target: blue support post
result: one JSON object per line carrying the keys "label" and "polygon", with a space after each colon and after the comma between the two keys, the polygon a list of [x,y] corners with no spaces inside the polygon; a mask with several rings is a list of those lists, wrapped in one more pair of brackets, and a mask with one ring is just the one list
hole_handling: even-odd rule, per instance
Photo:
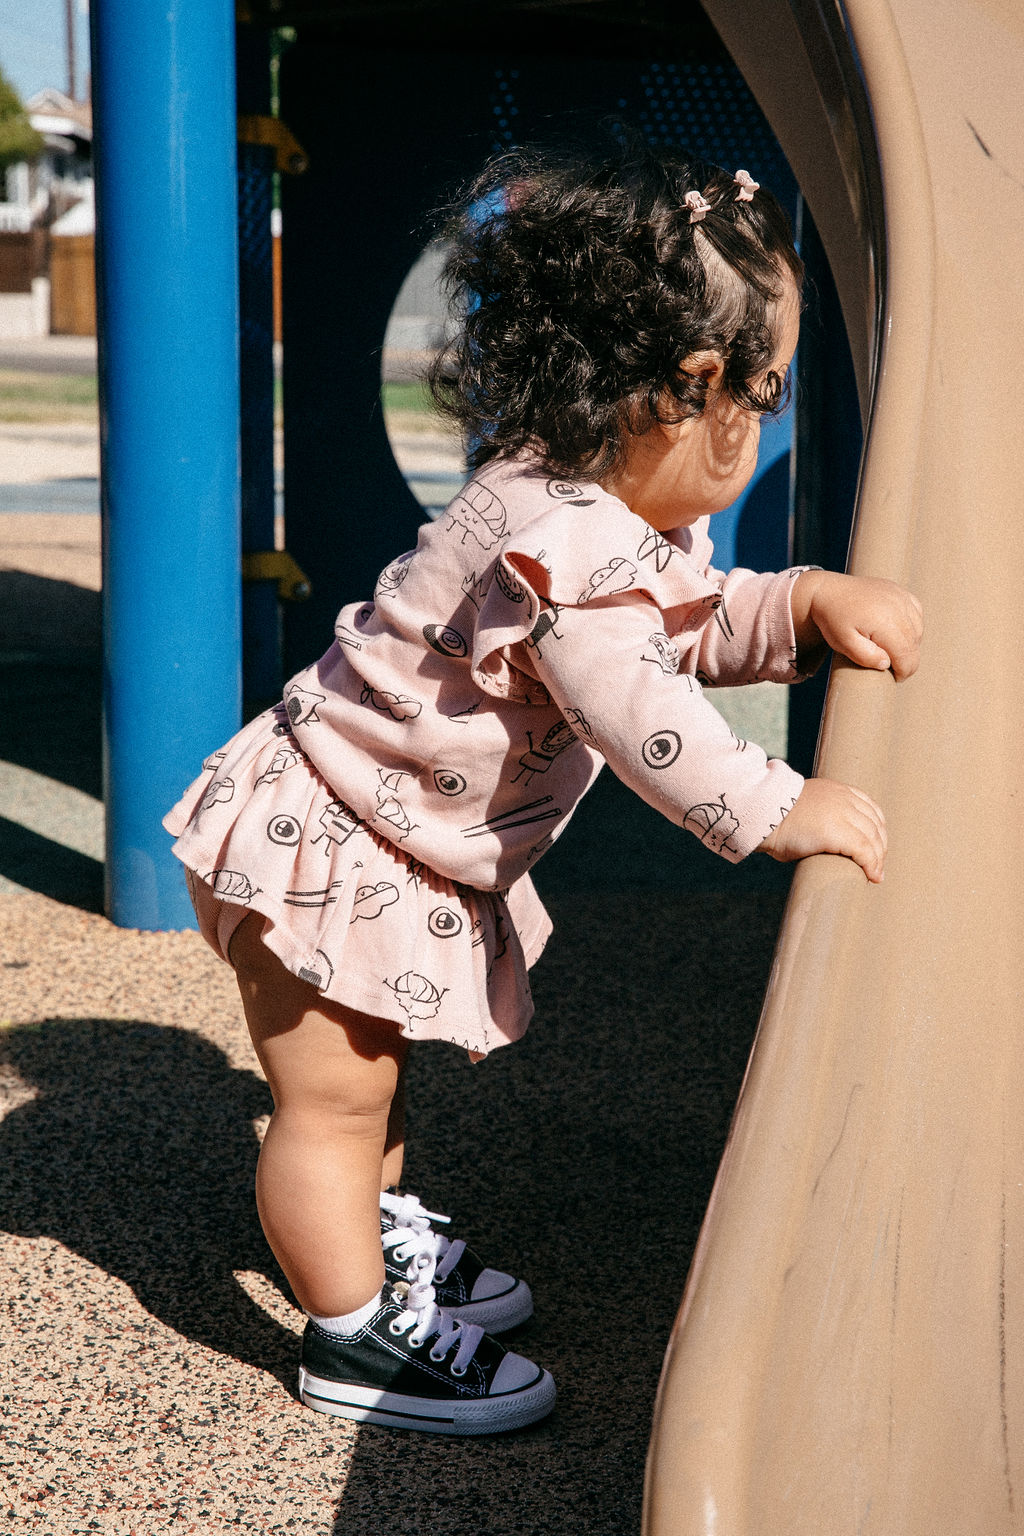
{"label": "blue support post", "polygon": [[99,0],[91,7],[98,222],[97,274],[102,462],[104,621],[104,773],[107,814],[107,913],[116,924],[149,929],[195,926],[181,873],[159,821],[198,770],[201,758],[237,729],[240,719],[240,618],[236,124],[233,0],[167,0],[157,7],[140,0]]}

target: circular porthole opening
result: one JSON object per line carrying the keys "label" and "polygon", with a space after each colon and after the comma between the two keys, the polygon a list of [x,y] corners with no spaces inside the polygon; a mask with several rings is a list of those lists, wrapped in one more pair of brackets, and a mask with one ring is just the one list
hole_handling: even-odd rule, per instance
{"label": "circular porthole opening", "polygon": [[460,488],[466,476],[465,454],[458,429],[440,417],[433,405],[425,380],[427,367],[445,343],[447,316],[440,280],[446,249],[435,241],[426,247],[406,276],[389,317],[382,356],[381,400],[385,426],[393,455],[411,491],[428,518],[436,518]]}

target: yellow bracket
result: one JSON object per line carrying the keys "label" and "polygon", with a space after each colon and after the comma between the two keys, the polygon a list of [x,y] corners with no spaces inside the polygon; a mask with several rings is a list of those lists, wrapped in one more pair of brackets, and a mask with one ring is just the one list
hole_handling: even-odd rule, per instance
{"label": "yellow bracket", "polygon": [[257,551],[242,555],[242,577],[244,582],[271,580],[277,581],[278,598],[283,601],[299,602],[308,599],[312,590],[311,582],[287,551]]}
{"label": "yellow bracket", "polygon": [[276,169],[280,172],[290,174],[300,174],[307,170],[309,163],[308,156],[291,132],[280,119],[263,115],[243,115],[238,117],[237,126],[238,142],[266,146],[274,149],[276,157]]}

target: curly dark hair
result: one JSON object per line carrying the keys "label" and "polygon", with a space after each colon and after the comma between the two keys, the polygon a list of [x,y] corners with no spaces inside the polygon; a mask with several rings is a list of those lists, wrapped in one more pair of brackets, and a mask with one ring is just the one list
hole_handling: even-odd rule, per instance
{"label": "curly dark hair", "polygon": [[[707,380],[680,367],[692,354],[712,350],[725,360],[722,391],[750,412],[776,413],[785,405],[785,382],[771,368],[778,340],[772,325],[788,272],[800,287],[803,273],[786,214],[772,193],[760,189],[740,203],[734,174],[681,152],[633,148],[600,160],[518,150],[490,161],[449,217],[446,234],[452,243],[444,274],[460,333],[435,360],[428,377],[437,408],[460,424],[471,446],[470,463],[475,468],[494,457],[529,450],[551,474],[597,478],[622,464],[630,435],[700,414],[707,403]],[[691,223],[685,194],[698,191],[710,206],[702,222]]]}

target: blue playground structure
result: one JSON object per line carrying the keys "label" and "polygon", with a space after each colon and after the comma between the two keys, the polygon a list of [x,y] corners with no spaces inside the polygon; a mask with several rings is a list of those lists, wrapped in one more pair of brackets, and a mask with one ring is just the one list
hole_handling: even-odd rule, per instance
{"label": "blue playground structure", "polygon": [[92,10],[98,234],[97,283],[101,417],[104,620],[104,777],[108,811],[106,904],[115,924],[144,928],[181,927],[194,923],[180,873],[169,856],[159,819],[180,793],[198,749],[211,749],[239,726],[241,715],[241,606],[239,520],[239,353],[234,16],[230,4],[143,6],[132,0],[104,0]]}

